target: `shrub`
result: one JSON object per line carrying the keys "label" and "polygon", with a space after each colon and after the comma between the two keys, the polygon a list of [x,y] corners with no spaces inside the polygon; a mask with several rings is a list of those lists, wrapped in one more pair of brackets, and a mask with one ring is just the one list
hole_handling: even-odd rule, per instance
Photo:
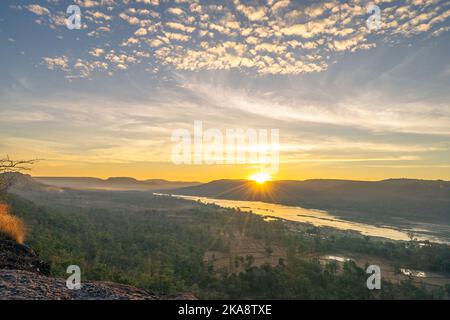
{"label": "shrub", "polygon": [[0,234],[4,235],[14,240],[18,243],[22,244],[24,242],[25,234],[25,228],[23,223],[21,219],[16,217],[9,214],[8,205],[0,203]]}

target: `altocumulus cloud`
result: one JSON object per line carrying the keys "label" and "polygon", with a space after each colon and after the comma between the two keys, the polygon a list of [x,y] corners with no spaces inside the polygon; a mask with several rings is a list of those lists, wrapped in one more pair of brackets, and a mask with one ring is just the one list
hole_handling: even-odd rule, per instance
{"label": "altocumulus cloud", "polygon": [[[380,27],[376,30],[369,30],[366,24],[368,1],[354,0],[343,3],[337,0],[314,2],[283,0],[246,1],[240,0],[227,1],[177,0],[170,1],[146,0],[133,1],[123,0],[76,0],[83,9],[83,31],[97,43],[94,47],[86,47],[84,56],[71,57],[68,51],[64,56],[49,55],[42,58],[48,68],[65,72],[68,76],[90,77],[94,71],[113,73],[118,71],[123,72],[131,65],[152,63],[152,67],[147,67],[148,72],[158,72],[161,67],[177,71],[234,70],[259,76],[284,74],[288,75],[323,72],[335,63],[340,55],[371,49],[382,43],[395,44],[408,41],[410,37],[438,37],[449,30],[450,8],[447,1],[431,0],[413,0],[401,1],[383,0],[373,1],[381,8],[382,16]],[[44,4],[32,4],[14,7],[32,13],[37,17],[36,22],[52,29],[64,28],[64,8],[57,0]],[[129,57],[126,59],[108,59],[108,55],[91,55],[100,49],[117,57]],[[68,59],[64,67],[56,68],[52,61]],[[78,68],[80,61],[88,68]]]}

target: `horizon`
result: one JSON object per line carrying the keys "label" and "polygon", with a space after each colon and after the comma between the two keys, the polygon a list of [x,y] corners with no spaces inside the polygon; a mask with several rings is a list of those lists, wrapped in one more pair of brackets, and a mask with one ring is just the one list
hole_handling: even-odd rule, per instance
{"label": "horizon", "polygon": [[[138,182],[142,182],[154,180],[161,180],[171,182],[190,182],[203,184],[212,182],[225,180],[238,181],[251,181],[256,182],[251,177],[243,178],[222,178],[211,180],[196,180],[198,181],[190,180],[171,180],[163,178],[154,177],[150,178],[140,179],[134,177],[128,176],[113,176],[102,178],[103,177],[87,176],[38,176],[27,174],[33,178],[64,178],[69,179],[73,178],[78,179],[98,179],[104,181],[112,179],[130,179],[134,180]],[[274,179],[272,178],[263,182],[268,182],[297,181],[322,180],[352,181],[359,182],[378,182],[392,180],[405,180],[428,181],[437,181],[450,182],[450,180],[440,179],[425,179],[417,178],[395,177],[385,179],[377,180],[362,180],[348,179],[326,178],[314,178],[299,180],[301,179]]]}

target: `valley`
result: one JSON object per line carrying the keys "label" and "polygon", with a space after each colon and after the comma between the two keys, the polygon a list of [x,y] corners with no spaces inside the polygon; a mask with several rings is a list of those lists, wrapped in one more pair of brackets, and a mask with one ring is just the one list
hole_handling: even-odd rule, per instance
{"label": "valley", "polygon": [[[72,264],[79,265],[86,280],[113,281],[166,295],[181,292],[192,294],[202,299],[380,299],[410,298],[415,299],[440,299],[448,297],[450,265],[450,248],[444,244],[404,239],[400,241],[381,237],[371,237],[354,231],[315,225],[306,221],[291,221],[277,218],[272,210],[257,204],[261,211],[253,213],[252,203],[248,202],[240,209],[163,195],[154,195],[150,192],[135,191],[79,190],[46,186],[26,177],[12,188],[8,201],[13,214],[23,219],[28,231],[26,242],[51,264],[53,276],[64,276],[66,267]],[[380,264],[384,270],[383,289],[379,292],[367,290],[365,267],[369,264]],[[423,278],[402,274],[401,269],[420,270],[431,276]],[[324,258],[328,256],[348,257],[348,261],[336,261]]]}

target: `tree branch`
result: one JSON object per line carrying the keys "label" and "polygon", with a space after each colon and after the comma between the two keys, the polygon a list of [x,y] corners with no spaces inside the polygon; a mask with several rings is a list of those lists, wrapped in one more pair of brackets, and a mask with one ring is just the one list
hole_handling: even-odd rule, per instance
{"label": "tree branch", "polygon": [[32,165],[38,161],[38,159],[30,160],[11,160],[8,155],[4,158],[0,158],[0,198],[5,195],[8,189],[13,181],[14,176],[9,173],[18,173],[24,171],[29,171]]}

